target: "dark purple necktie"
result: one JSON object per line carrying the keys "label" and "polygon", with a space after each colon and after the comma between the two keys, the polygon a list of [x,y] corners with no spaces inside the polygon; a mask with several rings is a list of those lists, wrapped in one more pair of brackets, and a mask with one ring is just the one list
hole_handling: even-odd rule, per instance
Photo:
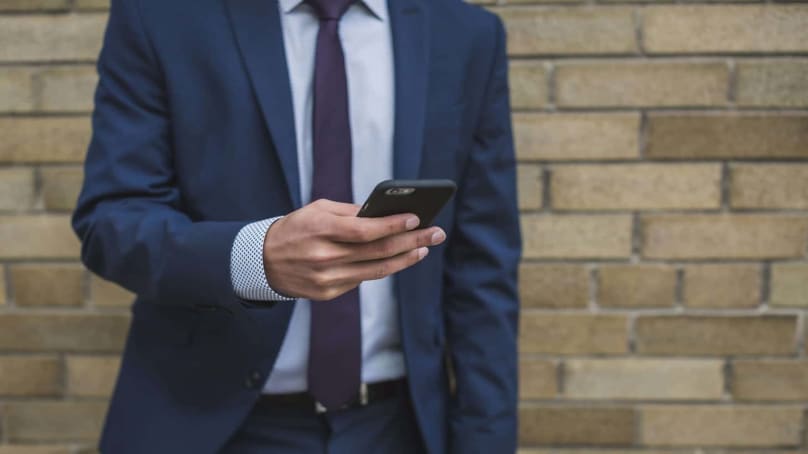
{"label": "dark purple necktie", "polygon": [[[343,53],[338,33],[339,19],[355,0],[307,0],[321,19],[317,39],[314,78],[312,201],[322,198],[340,202],[352,202],[352,178],[351,171],[352,149],[349,120],[347,83]],[[308,371],[309,392],[317,401],[328,409],[336,409],[354,399],[359,391],[361,367],[361,331],[358,287],[332,300],[311,302],[310,348]]]}

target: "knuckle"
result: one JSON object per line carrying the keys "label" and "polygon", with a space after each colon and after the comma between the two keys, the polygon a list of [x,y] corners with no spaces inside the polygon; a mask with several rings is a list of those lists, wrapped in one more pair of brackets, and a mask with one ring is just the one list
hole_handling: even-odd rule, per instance
{"label": "knuckle", "polygon": [[333,254],[327,249],[323,247],[317,247],[310,250],[308,256],[308,260],[312,263],[316,265],[322,265],[329,262],[333,259]]}
{"label": "knuckle", "polygon": [[353,233],[355,237],[361,241],[368,241],[371,237],[370,233],[371,233],[369,228],[366,224],[362,223],[355,224]]}
{"label": "knuckle", "polygon": [[390,240],[386,240],[381,243],[378,250],[380,254],[384,257],[390,257],[396,254],[396,246],[395,242]]}
{"label": "knuckle", "polygon": [[324,272],[317,272],[312,274],[311,279],[313,286],[321,292],[327,290],[329,287],[330,279],[328,275]]}
{"label": "knuckle", "polygon": [[374,279],[379,279],[383,278],[389,274],[390,274],[390,264],[385,262],[378,265],[374,271]]}

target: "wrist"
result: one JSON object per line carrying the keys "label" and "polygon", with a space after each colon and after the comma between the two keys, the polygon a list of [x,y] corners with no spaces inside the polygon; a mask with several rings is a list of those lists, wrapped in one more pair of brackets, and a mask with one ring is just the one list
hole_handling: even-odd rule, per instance
{"label": "wrist", "polygon": [[289,296],[279,289],[276,282],[270,277],[270,268],[271,246],[269,246],[270,231],[275,224],[283,221],[284,216],[278,216],[280,217],[271,218],[268,223],[264,235],[262,251],[262,272],[268,288],[271,293],[273,300],[290,301],[296,300],[297,297]]}

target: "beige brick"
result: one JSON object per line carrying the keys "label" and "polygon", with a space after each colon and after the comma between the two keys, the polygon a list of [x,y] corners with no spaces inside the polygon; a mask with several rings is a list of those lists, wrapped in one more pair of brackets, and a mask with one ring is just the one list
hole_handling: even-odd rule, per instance
{"label": "beige brick", "polygon": [[90,282],[90,291],[91,299],[94,305],[100,307],[127,307],[131,305],[135,298],[134,294],[116,284],[105,280],[97,276],[93,275]]}
{"label": "beige brick", "polygon": [[83,66],[79,67],[65,67],[48,69],[38,73],[38,79],[41,86],[39,108],[45,111],[76,112],[91,112],[93,107],[93,95],[98,78],[94,66]]}
{"label": "beige brick", "polygon": [[581,3],[585,0],[507,0],[507,5],[535,4],[546,3]]}
{"label": "beige brick", "polygon": [[[595,448],[591,449],[581,448],[525,448],[517,450],[517,454],[729,454],[722,450],[710,450],[694,449],[690,450],[672,449],[607,449],[601,449]],[[744,451],[744,454],[805,454],[800,452],[780,451],[767,453],[764,451]],[[605,0],[608,1],[618,1],[616,0]]]}
{"label": "beige brick", "polygon": [[0,112],[24,112],[32,110],[34,102],[33,91],[32,71],[28,68],[10,67],[0,67]]}
{"label": "beige brick", "polygon": [[0,210],[28,210],[32,208],[35,202],[35,185],[34,172],[32,168],[24,167],[13,167],[9,168],[0,168]]}
{"label": "beige brick", "polygon": [[661,265],[614,265],[601,267],[599,271],[598,303],[602,306],[609,307],[672,307],[675,303],[676,279],[676,271],[673,267]]}
{"label": "beige brick", "polygon": [[552,207],[561,210],[626,210],[659,209],[718,209],[721,204],[721,166],[717,164],[611,164],[607,165],[563,165],[553,166],[551,174]]}
{"label": "beige brick", "polygon": [[85,397],[107,397],[111,395],[120,365],[120,359],[116,357],[76,356],[67,356],[67,394],[72,396]]}
{"label": "beige brick", "polygon": [[582,445],[603,446],[626,445],[633,443],[635,422],[635,414],[632,409],[620,407],[573,407],[524,405],[519,408],[519,440],[522,445]]}
{"label": "beige brick", "polygon": [[589,272],[586,267],[581,265],[524,263],[520,268],[519,278],[520,300],[523,307],[528,308],[536,307],[543,308],[586,308],[589,300]]}
{"label": "beige brick", "polygon": [[685,266],[683,300],[685,306],[703,308],[748,308],[755,307],[760,304],[761,296],[761,270],[759,265],[741,264],[701,264]]}
{"label": "beige brick", "polygon": [[7,438],[12,442],[45,441],[92,441],[98,438],[107,406],[106,402],[40,401],[38,402],[11,402],[6,404],[6,418]]}
{"label": "beige brick", "polygon": [[[98,449],[97,445],[93,444],[89,445],[87,445],[79,447],[78,450],[73,454],[101,454]],[[779,453],[782,454],[792,454],[790,453]]]}
{"label": "beige brick", "polygon": [[111,352],[121,351],[128,328],[129,316],[123,314],[0,314],[0,350],[36,352],[41,351]]}
{"label": "beige brick", "polygon": [[668,406],[654,405],[645,407],[639,410],[641,420],[640,443],[652,446],[724,446],[745,447],[773,447],[796,446],[801,442],[802,409],[798,407],[788,407],[705,405],[674,405]]}
{"label": "beige brick", "polygon": [[650,158],[673,159],[788,158],[808,158],[808,113],[775,113],[666,113],[650,114],[648,120],[648,141],[645,155]]}
{"label": "beige brick", "polygon": [[80,166],[71,167],[43,167],[40,173],[42,181],[42,195],[44,200],[45,208],[49,210],[74,210],[83,181],[83,170]]}
{"label": "beige brick", "polygon": [[639,115],[632,113],[605,114],[597,113],[573,114],[517,114],[513,116],[514,136],[517,155],[520,160],[607,160],[634,159],[639,157],[639,146],[638,142],[640,121]]}
{"label": "beige brick", "polygon": [[9,397],[30,397],[53,396],[57,395],[61,392],[62,384],[62,367],[57,357],[53,356],[0,356],[0,396]]}
{"label": "beige brick", "polygon": [[720,400],[723,394],[723,360],[669,359],[663,360],[655,359],[573,359],[565,361],[564,372],[564,398],[598,400],[603,399],[626,400]]}
{"label": "beige brick", "polygon": [[68,0],[0,0],[0,12],[34,11],[43,11],[66,10],[69,6]]}
{"label": "beige brick", "polygon": [[76,0],[76,7],[82,10],[101,9],[108,9],[110,4],[110,0]]}
{"label": "beige brick", "polygon": [[4,137],[0,144],[0,162],[82,162],[90,139],[90,122],[88,118],[69,117],[65,118],[11,118],[0,118],[0,137]]}
{"label": "beige brick", "polygon": [[517,171],[519,207],[522,210],[533,210],[541,208],[542,204],[543,190],[543,180],[541,167],[535,165],[523,164],[517,165]]}
{"label": "beige brick", "polygon": [[770,59],[768,60],[744,61],[738,62],[736,68],[736,91],[735,98],[738,105],[743,106],[784,107],[798,108],[808,106],[808,59]]}
{"label": "beige brick", "polygon": [[512,61],[509,66],[509,82],[511,105],[513,109],[522,109],[541,108],[546,106],[548,102],[548,90],[547,73],[542,62],[532,61]]}
{"label": "beige brick", "polygon": [[0,259],[33,258],[77,258],[79,254],[79,243],[70,226],[69,216],[44,215],[42,216],[0,216]]}
{"label": "beige brick", "polygon": [[629,61],[561,63],[557,68],[555,75],[557,91],[556,102],[559,106],[574,107],[600,106],[604,107],[627,106],[659,106],[663,107],[680,106],[716,106],[726,104],[729,80],[728,66],[723,62],[709,62]]}
{"label": "beige brick", "polygon": [[[584,449],[580,448],[542,449],[518,449],[517,454],[729,454],[738,453],[739,451],[730,449],[720,448],[661,448],[636,449],[632,448],[625,449]],[[762,449],[741,450],[741,454],[805,454],[805,450],[795,449],[789,450],[760,448]],[[619,1],[617,0],[604,0],[607,1]],[[82,452],[78,454],[86,454]]]}
{"label": "beige brick", "polygon": [[82,306],[84,299],[84,268],[77,264],[24,264],[11,266],[11,278],[15,301],[18,306]]}
{"label": "beige brick", "polygon": [[520,351],[524,353],[575,354],[617,354],[626,353],[628,342],[627,318],[622,315],[603,315],[547,313],[537,313],[526,311],[521,314],[520,327]]}
{"label": "beige brick", "polygon": [[649,215],[642,218],[642,255],[647,258],[690,259],[725,258],[737,259],[802,257],[808,243],[808,217],[793,215],[722,215]]}
{"label": "beige brick", "polygon": [[786,315],[765,315],[759,316],[656,316],[640,317],[636,322],[636,349],[638,353],[645,354],[674,355],[788,355],[794,353],[797,321],[796,316]]}
{"label": "beige brick", "polygon": [[0,454],[74,454],[72,446],[68,445],[42,445],[38,444],[36,445],[0,445]]}
{"label": "beige brick", "polygon": [[631,253],[631,234],[632,224],[631,217],[627,215],[594,216],[584,215],[523,215],[522,220],[522,230],[524,253],[525,258],[613,258],[628,257]]}
{"label": "beige brick", "polygon": [[808,264],[802,263],[779,263],[772,265],[771,276],[771,286],[770,305],[775,306],[785,306],[808,307]]}
{"label": "beige brick", "polygon": [[91,61],[97,58],[100,49],[107,18],[106,14],[82,14],[80,15],[26,15],[0,16],[0,61],[15,61],[80,60]]}
{"label": "beige brick", "polygon": [[519,364],[519,382],[520,390],[519,394],[521,399],[550,399],[556,396],[558,386],[557,381],[557,369],[556,364],[552,361],[539,359],[523,358]]}
{"label": "beige brick", "polygon": [[510,55],[565,54],[623,54],[637,52],[637,47],[634,34],[634,26],[631,9],[623,7],[546,8],[524,7],[512,7],[495,10],[505,22],[508,34],[508,47]]}
{"label": "beige brick", "polygon": [[756,209],[790,209],[803,210],[808,209],[808,164],[743,164],[733,165],[731,169],[731,204],[733,208]]}
{"label": "beige brick", "polygon": [[732,388],[733,397],[738,400],[761,401],[791,400],[808,401],[808,362],[804,361],[782,360],[738,360],[733,363]]}
{"label": "beige brick", "polygon": [[644,47],[647,52],[656,53],[775,52],[798,52],[808,50],[808,8],[804,5],[673,5],[669,6],[652,6],[642,10]]}

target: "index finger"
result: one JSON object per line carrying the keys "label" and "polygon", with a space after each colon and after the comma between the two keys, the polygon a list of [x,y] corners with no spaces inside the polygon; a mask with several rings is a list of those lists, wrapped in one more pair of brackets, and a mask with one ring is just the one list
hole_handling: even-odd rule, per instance
{"label": "index finger", "polygon": [[335,216],[331,219],[330,238],[336,241],[354,243],[362,243],[374,241],[392,235],[405,232],[413,229],[417,227],[419,223],[419,219],[416,215],[409,213],[402,213],[383,217],[371,218],[351,216]]}
{"label": "index finger", "polygon": [[318,204],[318,207],[332,214],[339,216],[354,216],[360,211],[360,206],[355,204],[349,203],[338,202],[327,199],[319,199],[312,203]]}

